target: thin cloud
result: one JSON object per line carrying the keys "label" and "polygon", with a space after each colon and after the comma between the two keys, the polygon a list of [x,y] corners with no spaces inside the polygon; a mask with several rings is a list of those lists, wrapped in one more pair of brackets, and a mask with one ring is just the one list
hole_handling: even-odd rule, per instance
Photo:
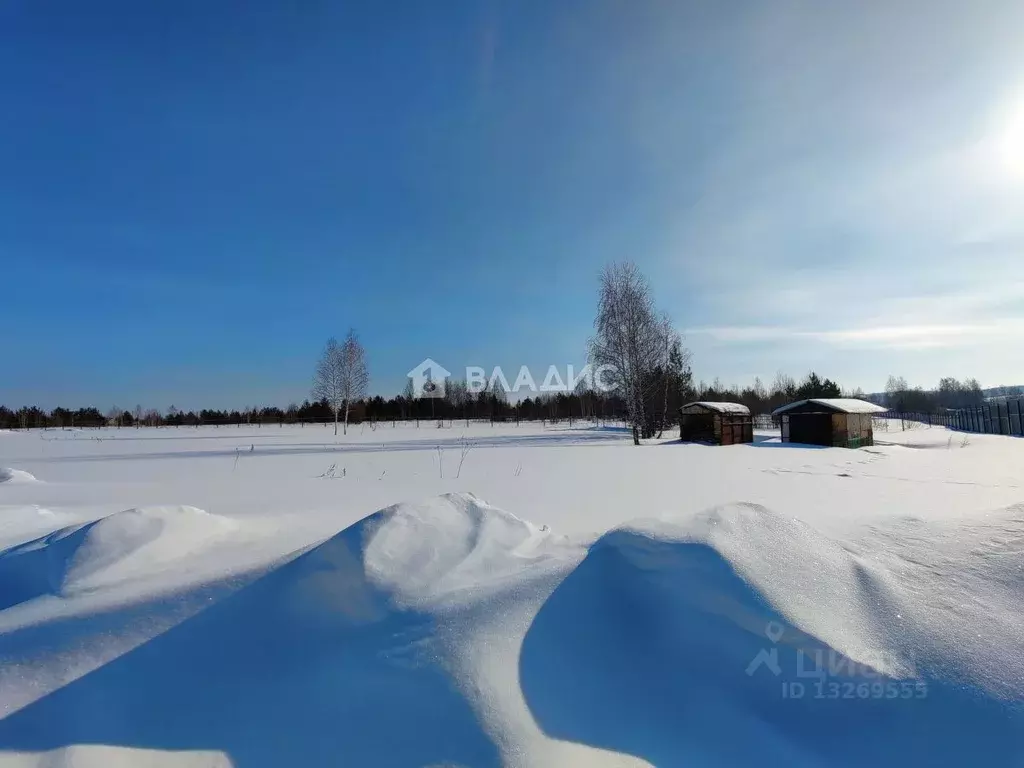
{"label": "thin cloud", "polygon": [[966,349],[987,350],[992,361],[966,373],[985,380],[1005,377],[1009,358],[988,348],[1024,341],[1024,230],[1024,175],[1003,173],[1007,153],[1024,160],[1024,136],[1016,128],[1024,115],[1024,51],[1004,25],[1010,18],[1024,24],[1024,6],[1007,1],[989,15],[955,4],[856,7],[784,2],[750,18],[743,50],[736,51],[738,112],[708,158],[697,202],[681,211],[664,247],[669,279],[685,286],[678,310],[706,361],[699,364],[708,373],[749,370],[761,343],[789,365],[813,364],[829,371],[844,371],[850,385],[878,386],[891,368],[927,384],[941,368],[969,358]]}
{"label": "thin cloud", "polygon": [[686,331],[689,337],[707,337],[720,343],[785,342],[815,341],[838,347],[855,346],[871,348],[929,348],[974,345],[987,341],[1004,341],[1008,338],[1024,338],[1024,323],[1013,318],[997,323],[954,325],[911,325],[877,326],[823,330],[761,326],[732,326],[693,328]]}

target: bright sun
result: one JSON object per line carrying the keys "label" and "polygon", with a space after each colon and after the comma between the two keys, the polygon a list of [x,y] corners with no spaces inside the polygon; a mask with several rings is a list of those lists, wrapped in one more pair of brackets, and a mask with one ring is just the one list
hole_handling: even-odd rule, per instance
{"label": "bright sun", "polygon": [[1024,182],[1024,98],[1020,98],[997,112],[990,140],[985,143],[989,146],[992,161],[999,175],[1015,181]]}

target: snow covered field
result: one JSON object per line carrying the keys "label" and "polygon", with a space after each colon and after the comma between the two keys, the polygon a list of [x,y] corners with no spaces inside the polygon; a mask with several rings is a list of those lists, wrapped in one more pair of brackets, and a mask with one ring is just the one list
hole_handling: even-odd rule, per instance
{"label": "snow covered field", "polygon": [[876,447],[858,450],[790,447],[761,434],[754,445],[714,448],[669,442],[633,447],[621,430],[456,423],[446,430],[425,424],[355,428],[344,438],[322,426],[121,429],[0,434],[0,766],[241,766],[1024,765],[1024,440],[925,428],[876,432]]}

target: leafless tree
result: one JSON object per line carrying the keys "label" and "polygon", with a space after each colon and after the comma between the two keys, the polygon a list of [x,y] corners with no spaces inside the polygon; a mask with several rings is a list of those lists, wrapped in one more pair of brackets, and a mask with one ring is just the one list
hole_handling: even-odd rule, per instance
{"label": "leafless tree", "polygon": [[415,399],[415,394],[413,382],[411,378],[407,378],[406,384],[403,390],[401,406],[401,413],[403,421],[410,413],[413,406],[413,402]]}
{"label": "leafless tree", "polygon": [[904,410],[904,402],[906,398],[906,394],[910,388],[905,378],[901,376],[889,375],[885,388],[886,400],[887,407],[896,410]]}
{"label": "leafless tree", "polygon": [[364,350],[355,331],[350,329],[342,346],[342,388],[344,400],[345,416],[344,424],[346,433],[349,413],[352,403],[366,397],[369,379]]}
{"label": "leafless tree", "polygon": [[[683,350],[681,346],[682,337],[674,327],[667,313],[663,313],[660,322],[660,330],[662,337],[662,358],[660,365],[664,381],[662,411],[662,416],[659,427],[658,438],[662,437],[668,418],[669,395],[674,382],[677,386],[681,383],[678,379],[681,371],[677,369],[689,364],[689,350]],[[677,366],[673,366],[673,358],[676,358]]]}
{"label": "leafless tree", "polygon": [[344,342],[340,346],[334,336],[329,339],[315,371],[312,392],[314,399],[327,401],[334,414],[334,432],[337,436],[339,414],[344,410],[343,432],[347,435],[347,424],[352,403],[365,396],[369,380],[365,357],[365,352],[354,330],[350,330]]}
{"label": "leafless tree", "polygon": [[311,393],[314,400],[326,401],[334,413],[334,434],[337,435],[338,419],[340,409],[343,404],[343,386],[342,381],[343,375],[343,362],[341,348],[335,337],[329,337],[315,371]]}
{"label": "leafless tree", "polygon": [[769,394],[782,400],[789,399],[795,396],[797,386],[795,380],[790,376],[781,371],[778,371],[773,381]]}
{"label": "leafless tree", "polygon": [[616,393],[623,398],[632,429],[634,444],[639,445],[642,431],[646,434],[647,428],[644,403],[649,390],[656,381],[656,377],[652,375],[664,357],[664,335],[662,325],[655,311],[648,281],[633,263],[618,263],[607,266],[601,273],[597,316],[595,320],[595,335],[589,341],[589,360],[593,366],[609,366],[602,378],[604,383],[614,386]]}
{"label": "leafless tree", "polygon": [[580,406],[580,414],[581,420],[596,419],[596,414],[594,408],[595,393],[590,382],[586,377],[580,377],[574,388],[574,393],[578,398]]}
{"label": "leafless tree", "polygon": [[768,396],[768,392],[760,377],[755,377],[752,389],[754,399],[760,402],[767,400]]}

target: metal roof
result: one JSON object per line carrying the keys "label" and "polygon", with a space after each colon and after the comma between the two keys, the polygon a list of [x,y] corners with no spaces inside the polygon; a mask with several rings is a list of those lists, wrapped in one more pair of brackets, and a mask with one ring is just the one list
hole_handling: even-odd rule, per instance
{"label": "metal roof", "polygon": [[826,409],[836,412],[858,414],[882,413],[887,411],[887,409],[864,400],[852,398],[812,398],[798,401],[785,405],[773,411],[773,415],[781,414],[790,410],[809,403],[819,405]]}
{"label": "metal roof", "polygon": [[739,403],[725,402],[712,402],[701,401],[689,403],[681,407],[681,409],[693,406],[699,406],[721,413],[727,413],[743,415],[749,415],[750,411],[748,407]]}

